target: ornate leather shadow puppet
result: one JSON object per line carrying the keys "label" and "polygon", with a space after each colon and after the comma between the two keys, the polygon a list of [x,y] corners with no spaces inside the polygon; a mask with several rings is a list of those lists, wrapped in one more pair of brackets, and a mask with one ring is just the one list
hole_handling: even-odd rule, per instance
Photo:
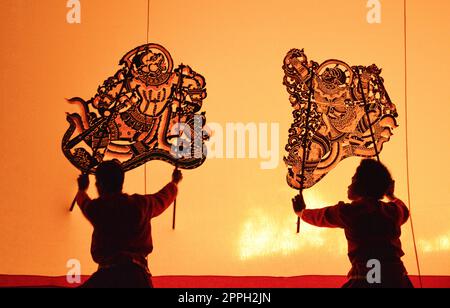
{"label": "ornate leather shadow puppet", "polygon": [[93,173],[100,162],[107,159],[118,159],[126,172],[151,160],[161,160],[183,169],[192,169],[201,166],[206,158],[206,147],[204,143],[210,138],[204,127],[206,123],[205,112],[200,112],[203,101],[206,97],[205,78],[187,66],[181,65],[174,69],[172,57],[164,47],[151,43],[136,48],[126,54],[120,61],[121,67],[114,76],[107,79],[98,89],[94,97],[86,101],[78,97],[73,98],[68,101],[79,106],[81,112],[66,115],[69,126],[62,140],[62,149],[66,157],[73,165],[84,173]]}
{"label": "ornate leather shadow puppet", "polygon": [[335,60],[328,60],[321,64],[313,61],[308,62],[307,57],[303,50],[291,49],[284,59],[283,69],[285,74],[283,83],[286,87],[289,94],[290,103],[294,109],[293,114],[294,120],[289,131],[289,138],[286,147],[288,154],[284,159],[286,165],[288,169],[287,180],[289,186],[298,190],[311,187],[318,182],[344,159],[352,156],[367,157],[376,157],[381,151],[385,142],[389,141],[394,128],[398,127],[396,120],[397,116],[396,106],[392,103],[384,86],[383,79],[380,75],[381,71],[375,64],[367,67],[363,66],[350,66],[343,61]]}

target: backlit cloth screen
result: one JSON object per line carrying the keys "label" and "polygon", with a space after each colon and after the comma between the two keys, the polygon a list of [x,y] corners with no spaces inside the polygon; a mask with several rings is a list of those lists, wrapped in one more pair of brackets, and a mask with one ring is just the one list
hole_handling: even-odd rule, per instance
{"label": "backlit cloth screen", "polygon": [[[77,208],[72,214],[68,209],[77,189],[75,180],[79,173],[64,156],[61,150],[61,139],[67,129],[66,112],[77,112],[66,100],[75,97],[90,99],[109,75],[117,71],[120,58],[129,51],[148,42],[159,44],[168,50],[176,63],[189,65],[205,78],[208,96],[203,101],[210,136],[207,159],[200,168],[185,171],[177,202],[177,226],[173,231],[171,209],[153,221],[154,252],[149,256],[152,275],[298,276],[303,275],[345,275],[349,268],[343,230],[319,229],[302,222],[300,235],[295,234],[296,217],[292,210],[291,199],[298,192],[286,184],[285,146],[292,121],[292,108],[283,81],[283,59],[292,48],[304,48],[309,58],[319,63],[333,58],[352,65],[368,66],[375,64],[381,68],[385,86],[398,113],[396,128],[380,155],[381,161],[389,167],[396,181],[397,195],[407,202],[406,136],[408,132],[409,149],[411,205],[421,270],[423,275],[450,275],[450,215],[448,182],[450,149],[448,144],[450,97],[447,84],[450,61],[448,57],[448,35],[450,28],[447,18],[450,4],[440,0],[407,0],[407,97],[405,93],[404,3],[400,0],[379,1],[345,0],[300,1],[296,0],[259,1],[151,0],[147,16],[147,0],[43,1],[8,0],[0,2],[1,43],[0,106],[1,156],[0,274],[57,276],[66,274],[68,261],[78,260],[83,274],[90,274],[97,269],[89,253],[92,228]],[[360,158],[350,157],[341,162],[316,184],[304,192],[306,201],[311,208],[335,204],[346,200],[346,191]],[[150,161],[126,173],[125,193],[155,193],[169,181],[173,166],[163,161]],[[410,274],[417,274],[410,223],[403,227],[402,242],[406,254],[403,259]],[[92,177],[89,194],[97,196]]]}

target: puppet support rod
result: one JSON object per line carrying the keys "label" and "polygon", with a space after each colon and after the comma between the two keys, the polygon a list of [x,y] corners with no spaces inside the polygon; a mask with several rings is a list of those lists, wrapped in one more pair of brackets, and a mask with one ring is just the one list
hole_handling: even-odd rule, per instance
{"label": "puppet support rod", "polygon": [[[303,143],[302,145],[303,149],[302,166],[301,185],[299,195],[302,193],[304,185],[305,177],[304,175],[307,156],[308,142],[309,126],[309,122],[312,104],[313,89],[313,85],[314,73],[313,67],[311,67],[310,70],[310,76],[309,93],[305,125],[305,134],[303,138]],[[299,216],[297,219],[297,234],[301,233],[300,232],[300,224],[301,220]]]}
{"label": "puppet support rod", "polygon": [[[178,120],[178,131],[179,137],[178,141],[179,141],[181,136],[180,125],[180,114],[182,110],[181,103],[183,99],[182,87],[183,81],[183,73],[184,65],[180,64],[178,70],[179,68],[179,77],[178,82],[174,91],[177,95],[176,99],[178,100],[178,106],[177,110]],[[177,199],[175,198],[173,206],[173,216],[172,229],[175,230],[176,222],[176,213]],[[178,142],[177,146],[177,150],[180,150],[180,146]],[[178,170],[178,163],[176,166],[176,170]]]}
{"label": "puppet support rod", "polygon": [[375,151],[376,157],[378,162],[380,162],[379,151],[378,153],[377,145],[372,125],[370,118],[368,106],[361,79],[360,71],[361,67],[357,67],[356,72],[357,72],[358,80],[358,86],[361,92],[362,97],[364,105],[365,114],[367,118],[368,124],[370,131],[374,149]]}

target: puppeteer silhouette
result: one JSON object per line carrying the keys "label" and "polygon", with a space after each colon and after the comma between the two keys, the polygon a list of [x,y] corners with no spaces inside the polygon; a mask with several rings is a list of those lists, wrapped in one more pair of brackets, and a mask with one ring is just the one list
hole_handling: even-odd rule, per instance
{"label": "puppeteer silhouette", "polygon": [[87,288],[106,287],[152,287],[151,275],[148,267],[147,256],[152,252],[153,247],[150,221],[165,211],[175,200],[177,193],[177,185],[182,179],[182,173],[176,168],[172,175],[172,181],[155,194],[150,195],[126,194],[122,192],[125,174],[122,167],[118,161],[113,160],[103,162],[97,167],[95,175],[99,198],[91,200],[86,191],[89,185],[88,175],[81,175],[78,179],[79,190],[76,197],[77,202],[82,212],[92,225],[94,229],[92,237],[91,252],[93,259],[99,266],[98,271],[82,286]]}
{"label": "puppeteer silhouette", "polygon": [[[400,240],[401,226],[409,219],[409,211],[403,202],[394,195],[394,182],[387,168],[379,162],[369,159],[363,159],[357,170],[348,189],[348,197],[351,203],[340,202],[336,205],[319,209],[307,209],[302,193],[293,199],[293,206],[296,213],[303,221],[319,227],[338,228],[343,228],[348,242],[348,256],[352,265],[351,269],[348,275],[349,280],[343,287],[363,288],[368,287],[407,288],[413,287],[401,259],[404,254]],[[369,260],[376,260],[380,262],[380,282],[371,283],[366,277],[370,269],[366,266]],[[388,203],[381,201],[384,196],[388,199]]]}

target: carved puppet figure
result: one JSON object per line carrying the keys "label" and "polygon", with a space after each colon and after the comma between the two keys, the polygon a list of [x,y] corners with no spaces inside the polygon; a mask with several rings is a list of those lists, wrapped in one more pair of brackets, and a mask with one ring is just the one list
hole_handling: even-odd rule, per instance
{"label": "carved puppet figure", "polygon": [[375,157],[382,149],[384,143],[390,140],[393,129],[397,127],[396,119],[397,115],[396,109],[384,87],[383,80],[380,76],[381,70],[375,65],[367,66],[350,66],[342,61],[336,60],[328,60],[321,64],[308,60],[303,50],[293,49],[285,56],[283,68],[285,75],[283,82],[290,96],[290,101],[294,109],[293,113],[294,121],[289,131],[289,139],[285,149],[288,153],[284,160],[288,168],[287,181],[292,188],[299,189],[311,187],[321,179],[344,159],[352,156],[369,157]]}
{"label": "carved puppet figure", "polygon": [[74,166],[85,173],[92,173],[100,162],[107,159],[118,159],[125,170],[130,170],[139,166],[150,160],[162,160],[183,169],[192,169],[201,165],[206,160],[206,147],[204,143],[210,137],[204,128],[206,122],[205,113],[199,113],[204,99],[206,98],[205,79],[188,66],[181,65],[174,69],[172,57],[164,47],[151,43],[136,48],[126,54],[120,61],[121,68],[99,87],[94,97],[87,101],[77,97],[68,101],[80,106],[80,113],[67,114],[67,120],[70,125],[62,140],[62,148],[65,155]]}

